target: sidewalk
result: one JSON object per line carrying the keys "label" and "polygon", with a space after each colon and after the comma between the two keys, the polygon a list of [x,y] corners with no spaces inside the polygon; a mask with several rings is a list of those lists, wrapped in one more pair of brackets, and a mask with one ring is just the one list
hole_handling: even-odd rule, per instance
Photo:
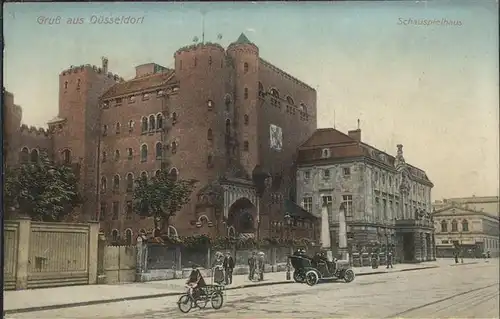
{"label": "sidewalk", "polygon": [[[184,286],[186,279],[175,279],[163,281],[155,281],[143,283],[134,283],[111,285],[95,285],[73,286],[13,291],[4,291],[4,314],[13,313],[38,311],[61,308],[65,308],[141,299],[154,298],[179,295],[186,291]],[[368,267],[361,267],[353,268],[357,276],[369,275],[434,268],[453,264],[450,260],[439,260],[435,262],[427,262],[419,264],[396,264],[394,269],[387,269],[383,266],[377,269],[372,269]],[[274,273],[265,273],[263,282],[249,282],[247,275],[237,275],[233,277],[233,284],[227,287],[228,290],[270,285],[294,283],[286,280],[286,272],[278,272]],[[207,283],[211,283],[211,278],[207,278]],[[469,263],[464,261],[464,265]]]}

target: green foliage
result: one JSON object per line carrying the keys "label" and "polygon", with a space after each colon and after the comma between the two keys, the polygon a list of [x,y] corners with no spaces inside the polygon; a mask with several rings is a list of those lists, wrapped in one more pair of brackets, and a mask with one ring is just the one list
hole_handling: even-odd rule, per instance
{"label": "green foliage", "polygon": [[190,196],[196,185],[197,181],[193,180],[176,180],[165,170],[160,170],[156,176],[150,179],[140,177],[135,180],[135,184],[133,200],[134,211],[141,216],[158,218],[161,222],[160,229],[165,230],[168,228],[170,219],[185,205],[189,202]]}
{"label": "green foliage", "polygon": [[77,178],[70,166],[62,165],[57,165],[51,162],[45,153],[40,153],[37,163],[28,163],[12,168],[7,168],[5,175],[4,196],[5,204],[6,208],[15,207],[21,212],[36,220],[52,222],[53,221],[60,221],[73,211],[74,207],[78,206],[82,201],[77,186]]}

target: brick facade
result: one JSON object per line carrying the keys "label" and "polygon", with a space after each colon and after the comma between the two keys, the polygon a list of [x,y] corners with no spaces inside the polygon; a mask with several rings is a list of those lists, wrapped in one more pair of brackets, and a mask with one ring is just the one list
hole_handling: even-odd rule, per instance
{"label": "brick facade", "polygon": [[[200,209],[198,191],[223,177],[227,180],[237,180],[237,184],[252,189],[252,173],[257,165],[273,177],[273,182],[261,198],[254,201],[253,217],[260,222],[259,228],[261,237],[269,237],[272,223],[283,219],[283,199],[294,193],[296,148],[316,130],[316,90],[259,57],[259,49],[243,35],[226,49],[217,44],[206,43],[184,47],[174,53],[175,69],[169,69],[154,63],[137,66],[135,78],[127,81],[109,72],[106,58],[100,68],[89,65],[69,68],[59,75],[59,114],[49,125],[48,131],[24,128],[20,126],[20,116],[9,115],[13,127],[21,127],[8,132],[12,154],[18,154],[22,144],[30,148],[47,148],[56,159],[64,160],[70,153],[70,160],[81,165],[81,188],[86,200],[80,213],[86,218],[102,218],[101,228],[108,234],[114,229],[123,236],[128,228],[135,234],[141,229],[151,230],[154,222],[127,213],[127,202],[132,200],[132,194],[127,189],[127,176],[132,173],[134,179],[144,172],[150,176],[162,167],[170,167],[181,179],[196,178],[199,182],[190,202],[171,222],[179,235],[198,233],[218,234],[214,230],[225,223],[229,217],[220,218],[208,209]],[[270,124],[281,127],[283,139],[281,150],[270,149]],[[218,227],[196,226],[196,222],[203,215],[215,223]],[[16,163],[15,155],[10,162]]]}

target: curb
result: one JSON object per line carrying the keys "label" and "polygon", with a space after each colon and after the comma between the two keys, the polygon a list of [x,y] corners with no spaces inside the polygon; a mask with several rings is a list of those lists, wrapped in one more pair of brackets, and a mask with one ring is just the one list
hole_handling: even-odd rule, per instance
{"label": "curb", "polygon": [[460,266],[474,264],[478,264],[481,262],[467,262],[463,263],[459,263],[451,264],[448,266]]}
{"label": "curb", "polygon": [[[147,295],[126,297],[122,298],[105,299],[88,301],[54,305],[40,306],[15,309],[5,310],[3,311],[3,315],[33,312],[69,308],[87,306],[110,303],[148,299],[167,297],[174,296],[179,296],[185,294],[184,292],[169,292],[167,293],[163,293]],[[260,284],[256,283],[252,284],[246,284],[241,286],[225,288],[227,290],[231,290],[244,289],[256,287],[261,287],[274,285],[289,284],[296,283],[293,281],[278,281],[276,282],[265,282]],[[356,277],[381,274],[386,274],[398,272],[421,270],[437,268],[441,266],[427,266],[425,267],[420,267],[390,271],[380,271],[356,274]],[[454,264],[449,266],[455,266]]]}

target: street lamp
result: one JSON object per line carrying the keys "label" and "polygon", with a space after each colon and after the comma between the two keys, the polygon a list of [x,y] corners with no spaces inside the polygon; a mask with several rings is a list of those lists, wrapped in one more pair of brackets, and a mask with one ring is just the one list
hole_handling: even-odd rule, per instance
{"label": "street lamp", "polygon": [[464,251],[463,244],[462,235],[462,231],[460,231],[459,236],[460,240],[460,244],[461,260],[462,265],[464,261],[463,262],[463,257]]}
{"label": "street lamp", "polygon": [[[289,239],[291,231],[291,226],[292,218],[290,214],[288,213],[286,213],[284,217],[285,222],[287,230],[287,240]],[[290,280],[291,279],[291,275],[290,273],[291,269],[290,265],[290,261],[288,260],[286,267],[286,280]]]}

